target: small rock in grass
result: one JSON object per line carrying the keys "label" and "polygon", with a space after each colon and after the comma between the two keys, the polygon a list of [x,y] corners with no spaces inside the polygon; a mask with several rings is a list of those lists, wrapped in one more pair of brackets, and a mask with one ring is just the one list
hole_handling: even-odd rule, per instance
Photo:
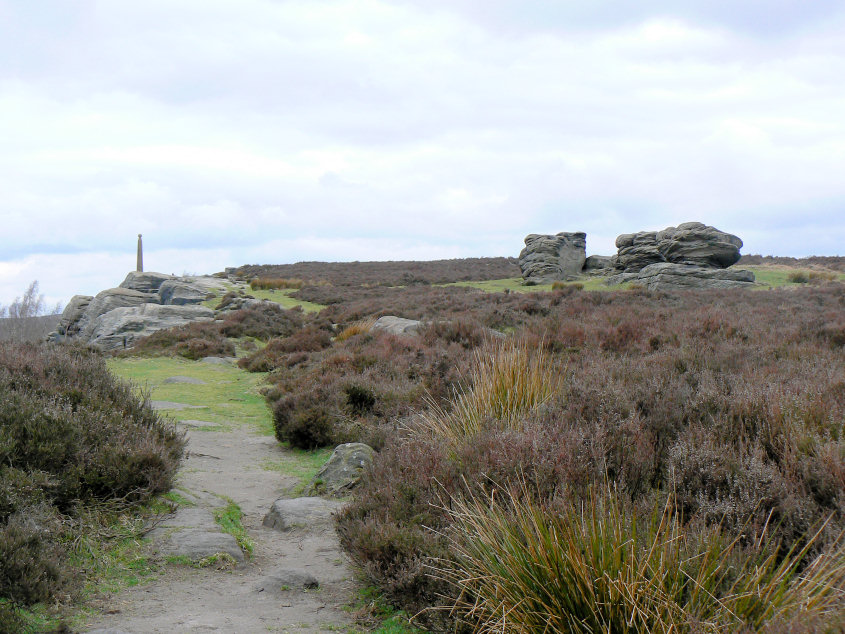
{"label": "small rock in grass", "polygon": [[208,383],[200,379],[192,377],[177,375],[179,376],[172,376],[165,379],[162,383],[169,384],[187,384],[204,385]]}
{"label": "small rock in grass", "polygon": [[156,410],[177,410],[190,409],[205,408],[206,406],[191,405],[177,402],[163,401],[154,400],[150,402],[151,406]]}
{"label": "small rock in grass", "polygon": [[201,361],[205,363],[223,365],[229,365],[233,363],[236,359],[232,357],[224,357],[211,356],[207,357],[204,357]]}

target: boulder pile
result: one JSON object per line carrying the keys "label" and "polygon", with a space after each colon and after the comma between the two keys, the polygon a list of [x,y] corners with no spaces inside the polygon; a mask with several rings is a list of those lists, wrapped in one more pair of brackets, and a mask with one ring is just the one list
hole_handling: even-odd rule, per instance
{"label": "boulder pile", "polygon": [[580,274],[584,266],[586,258],[586,234],[582,232],[563,232],[553,235],[529,234],[524,241],[525,245],[519,256],[519,265],[525,280],[538,284],[550,283],[559,280],[573,279]]}
{"label": "boulder pile", "polygon": [[153,272],[131,272],[118,287],[102,291],[95,296],[75,295],[65,308],[55,332],[51,333],[48,338],[53,341],[74,339],[105,350],[132,346],[136,340],[159,330],[178,326],[194,321],[209,321],[214,319],[214,311],[201,305],[210,295],[224,292],[226,288],[222,281],[213,277],[179,277]]}
{"label": "boulder pile", "polygon": [[525,238],[525,247],[520,254],[519,262],[525,282],[529,284],[541,284],[574,279],[579,275],[607,275],[607,285],[633,281],[652,289],[675,290],[693,288],[731,288],[751,286],[755,281],[752,272],[726,269],[740,260],[741,238],[699,222],[689,222],[657,231],[646,231],[619,235],[616,240],[617,253],[612,256],[594,255],[586,258],[586,234],[581,232],[550,235],[531,234]]}

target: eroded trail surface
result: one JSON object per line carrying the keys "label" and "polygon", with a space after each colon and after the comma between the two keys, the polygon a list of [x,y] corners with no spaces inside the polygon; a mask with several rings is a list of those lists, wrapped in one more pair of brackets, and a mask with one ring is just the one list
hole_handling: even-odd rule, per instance
{"label": "eroded trail surface", "polygon": [[255,545],[252,557],[234,567],[169,565],[160,577],[101,601],[101,615],[82,631],[118,633],[171,632],[315,632],[355,630],[352,617],[342,609],[354,599],[355,584],[350,566],[341,551],[333,529],[329,510],[309,516],[307,523],[286,531],[262,526],[262,520],[277,498],[285,497],[298,479],[262,468],[262,462],[281,459],[286,450],[278,446],[274,438],[259,435],[246,427],[232,431],[218,431],[187,421],[189,454],[180,471],[176,491],[189,502],[153,530],[151,547],[158,557],[200,558],[204,549],[238,552],[233,539],[214,522],[213,510],[227,505],[226,497],[239,505],[244,513],[243,524]]}

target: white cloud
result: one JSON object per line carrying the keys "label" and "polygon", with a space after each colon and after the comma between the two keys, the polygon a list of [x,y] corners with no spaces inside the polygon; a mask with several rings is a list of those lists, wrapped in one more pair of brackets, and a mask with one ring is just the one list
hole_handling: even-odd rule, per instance
{"label": "white cloud", "polygon": [[518,254],[525,233],[584,229],[591,253],[611,253],[615,234],[696,219],[743,236],[747,252],[795,254],[836,253],[845,241],[843,221],[845,150],[845,45],[842,14],[824,2],[802,10],[795,2],[781,3],[792,20],[748,26],[726,3],[598,3],[564,9],[540,2],[391,2],[376,0],[269,0],[118,3],[91,0],[63,7],[51,18],[26,5],[0,5],[0,55],[9,62],[0,69],[0,206],[5,228],[0,240],[0,302],[37,277],[54,295],[69,296],[132,266],[135,235],[140,231],[168,269],[210,271],[248,262]]}

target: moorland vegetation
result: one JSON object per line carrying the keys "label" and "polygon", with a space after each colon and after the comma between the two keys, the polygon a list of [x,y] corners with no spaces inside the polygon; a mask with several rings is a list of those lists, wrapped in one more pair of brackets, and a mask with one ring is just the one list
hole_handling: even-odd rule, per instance
{"label": "moorland vegetation", "polygon": [[[263,391],[279,441],[305,450],[359,440],[377,448],[376,460],[336,523],[341,542],[366,575],[394,604],[419,615],[416,622],[433,630],[474,631],[590,631],[833,631],[842,627],[845,584],[845,287],[839,274],[824,273],[817,262],[776,289],[655,292],[637,288],[592,291],[574,284],[490,292],[451,283],[516,277],[514,259],[493,262],[406,263],[387,273],[387,266],[302,264],[277,267],[242,267],[238,273],[261,289],[286,289],[286,296],[324,306],[316,313],[265,307],[232,312],[226,319],[157,333],[124,354],[199,356],[237,353],[242,369],[267,374]],[[383,314],[423,320],[417,336],[397,336],[371,328]]]}

